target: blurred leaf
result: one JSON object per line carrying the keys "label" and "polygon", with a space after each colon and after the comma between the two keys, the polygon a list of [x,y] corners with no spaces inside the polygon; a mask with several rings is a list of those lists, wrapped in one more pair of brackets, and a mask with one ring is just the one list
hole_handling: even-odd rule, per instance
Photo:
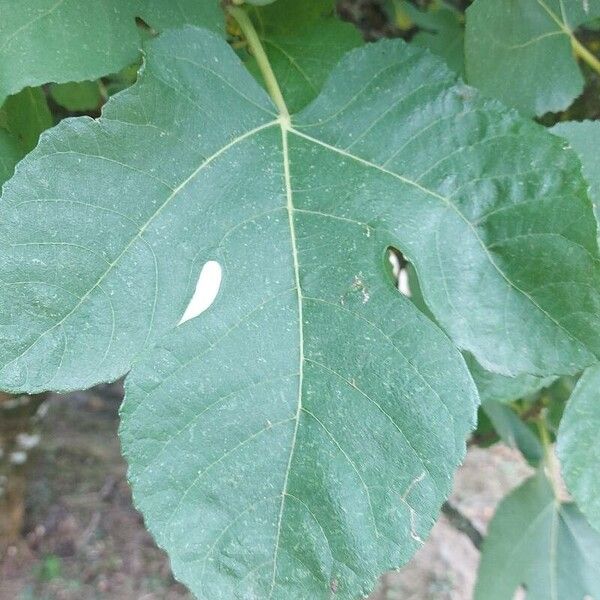
{"label": "blurred leaf", "polygon": [[539,463],[543,456],[543,448],[537,436],[527,424],[522,421],[512,408],[499,402],[491,401],[487,401],[482,404],[482,408],[487,415],[494,429],[500,437],[508,446],[518,449],[529,463],[535,466]]}
{"label": "blurred leaf", "polygon": [[62,562],[59,556],[53,555],[48,555],[42,559],[39,569],[38,578],[43,581],[48,582],[60,577],[62,569]]}
{"label": "blurred leaf", "polygon": [[40,134],[54,124],[43,90],[39,87],[33,88],[27,87],[17,94],[8,97],[0,110],[0,125],[7,129],[18,140],[22,150],[26,153],[32,150],[37,144]]}
{"label": "blurred leaf", "polygon": [[427,48],[432,52],[445,60],[448,66],[464,77],[464,29],[462,13],[447,4],[433,5],[426,11],[419,10],[411,3],[406,0],[396,0],[395,7],[409,20],[404,25],[410,23],[418,26],[421,30],[413,36],[411,43]]}
{"label": "blurred leaf", "polygon": [[467,81],[482,90],[485,94],[496,98],[528,115],[540,115],[546,112],[566,109],[583,90],[584,80],[573,52],[572,45],[574,37],[573,31],[582,24],[600,15],[600,0],[476,0],[466,11],[466,36],[465,43]]}
{"label": "blurred leaf", "polygon": [[539,472],[505,497],[490,524],[484,543],[475,592],[475,600],[512,600],[520,585],[527,589],[527,600],[582,600],[587,597],[600,597],[600,534],[591,528],[574,503],[562,503],[555,498],[550,482]]}
{"label": "blurred leaf", "polygon": [[134,0],[30,0],[19,2],[12,0],[0,0],[0,62],[2,69],[0,76],[0,103],[8,96],[17,92],[28,86],[37,86],[51,81],[59,83],[95,79],[107,73],[114,72],[135,60],[139,50],[139,36],[133,15]]}
{"label": "blurred leaf", "polygon": [[600,366],[594,366],[586,370],[574,390],[566,407],[558,433],[557,450],[561,462],[563,476],[569,490],[593,526],[600,530],[600,446],[598,439],[600,428]]}
{"label": "blurred leaf", "polygon": [[72,82],[61,84],[53,84],[50,88],[50,94],[56,103],[70,111],[75,112],[85,112],[97,109],[102,102],[103,98],[97,81],[85,81],[81,82]]}

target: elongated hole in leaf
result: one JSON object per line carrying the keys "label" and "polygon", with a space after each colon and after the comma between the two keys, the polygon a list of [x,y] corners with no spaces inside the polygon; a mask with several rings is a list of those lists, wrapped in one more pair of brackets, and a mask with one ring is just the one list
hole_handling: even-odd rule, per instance
{"label": "elongated hole in leaf", "polygon": [[404,295],[409,298],[412,296],[409,283],[408,271],[407,268],[409,263],[398,249],[391,247],[389,247],[387,251],[388,255],[388,259],[391,265],[394,280],[399,291]]}
{"label": "elongated hole in leaf", "polygon": [[207,309],[214,303],[220,288],[222,277],[222,269],[220,264],[215,261],[208,261],[203,267],[200,273],[196,286],[195,291],[178,325],[196,317]]}

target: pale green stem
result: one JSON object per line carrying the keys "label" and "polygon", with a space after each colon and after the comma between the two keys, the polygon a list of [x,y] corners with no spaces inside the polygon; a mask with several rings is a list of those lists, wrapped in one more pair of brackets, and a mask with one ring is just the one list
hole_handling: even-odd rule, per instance
{"label": "pale green stem", "polygon": [[282,118],[289,119],[289,113],[280,88],[262,44],[254,26],[248,15],[243,8],[236,6],[229,6],[227,10],[231,16],[235,19],[245,37],[249,47],[256,60],[266,85],[268,91]]}
{"label": "pale green stem", "polygon": [[552,444],[547,426],[542,415],[536,421],[537,428],[539,433],[544,452],[544,461],[555,497],[559,503],[564,495],[560,474],[560,467]]}
{"label": "pale green stem", "polygon": [[571,37],[571,44],[574,52],[576,56],[582,60],[595,71],[600,75],[600,60],[591,52],[573,35]]}

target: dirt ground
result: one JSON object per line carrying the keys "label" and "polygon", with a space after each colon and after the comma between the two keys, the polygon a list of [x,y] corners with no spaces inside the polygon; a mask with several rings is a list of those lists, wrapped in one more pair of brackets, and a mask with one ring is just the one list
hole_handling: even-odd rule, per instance
{"label": "dirt ground", "polygon": [[[132,506],[117,437],[120,390],[118,386],[109,386],[89,392],[53,397],[48,404],[48,412],[42,423],[42,440],[29,465],[25,528],[22,542],[9,548],[0,561],[0,600],[181,600],[192,598],[184,587],[174,581],[165,554],[157,548],[144,528],[142,519]],[[442,515],[427,543],[410,564],[400,571],[384,575],[371,600],[470,600],[479,554],[469,539],[450,525]],[[471,449],[464,465],[457,475],[452,501],[480,530],[484,531],[499,499],[527,475],[528,469],[514,452],[502,445],[487,450]]]}

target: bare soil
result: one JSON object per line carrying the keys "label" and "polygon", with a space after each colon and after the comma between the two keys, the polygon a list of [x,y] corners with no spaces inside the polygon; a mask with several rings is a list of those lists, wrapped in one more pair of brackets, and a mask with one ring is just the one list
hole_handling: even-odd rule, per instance
{"label": "bare soil", "polygon": [[[189,600],[192,596],[172,578],[166,555],[157,548],[144,528],[142,518],[132,505],[117,436],[120,388],[107,386],[93,391],[52,397],[41,427],[41,443],[31,458],[25,502],[26,514],[22,541],[8,548],[0,559],[0,600]],[[403,570],[384,575],[371,600],[467,600],[471,598],[479,554],[467,537],[453,528],[442,515],[424,547]],[[484,530],[500,498],[527,475],[528,469],[516,453],[500,445],[488,449],[471,449],[464,465],[457,475],[452,501],[479,529]]]}

